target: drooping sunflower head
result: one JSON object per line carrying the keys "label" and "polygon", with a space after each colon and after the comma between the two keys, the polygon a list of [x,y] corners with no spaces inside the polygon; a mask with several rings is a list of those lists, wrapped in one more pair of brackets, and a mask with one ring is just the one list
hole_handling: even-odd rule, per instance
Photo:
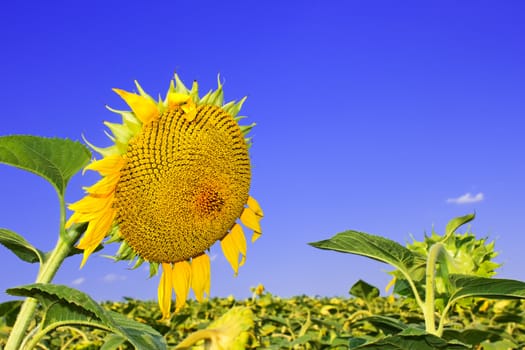
{"label": "drooping sunflower head", "polygon": [[176,75],[165,98],[155,101],[136,83],[138,94],[118,89],[113,89],[130,107],[131,111],[112,111],[122,115],[122,123],[104,123],[112,132],[113,145],[106,148],[92,147],[104,157],[93,162],[85,169],[98,171],[103,178],[94,185],[85,189],[87,193],[83,199],[69,206],[74,212],[67,224],[78,222],[89,222],[88,228],[77,246],[85,251],[82,266],[88,257],[106,237],[122,243],[115,259],[137,260],[136,267],[146,260],[155,272],[160,264],[163,270],[159,287],[159,302],[165,319],[169,317],[172,289],[175,289],[177,310],[184,305],[190,286],[194,291],[197,299],[202,300],[204,292],[209,295],[210,282],[209,259],[205,252],[216,242],[220,241],[224,253],[236,274],[246,255],[246,239],[238,220],[254,232],[252,242],[261,235],[259,222],[263,214],[257,202],[249,195],[251,172],[249,153],[250,139],[246,136],[254,124],[240,127],[238,114],[245,99],[224,104],[222,86],[219,80],[217,89],[200,98],[196,81],[188,90]]}

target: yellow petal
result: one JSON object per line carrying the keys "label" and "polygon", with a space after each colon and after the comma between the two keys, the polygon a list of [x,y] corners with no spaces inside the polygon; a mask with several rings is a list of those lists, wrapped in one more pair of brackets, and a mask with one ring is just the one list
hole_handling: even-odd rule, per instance
{"label": "yellow petal", "polygon": [[262,217],[263,216],[263,212],[259,204],[253,197],[249,196],[247,203],[248,207],[257,215]]}
{"label": "yellow petal", "polygon": [[96,219],[96,218],[100,216],[100,212],[84,213],[76,212],[71,215],[71,216],[66,223],[65,228],[69,228],[72,224],[77,223],[89,222]]}
{"label": "yellow petal", "polygon": [[[234,271],[236,277],[238,273],[238,267],[243,265],[245,261],[246,255],[246,240],[244,234],[240,225],[236,224],[232,228],[230,232],[221,240],[221,246],[224,254],[231,266]],[[241,254],[241,260],[239,263],[239,254]]]}
{"label": "yellow petal", "polygon": [[76,202],[69,205],[68,208],[73,211],[83,213],[98,212],[103,210],[107,205],[108,201],[109,201],[107,197],[98,197],[87,195]]}
{"label": "yellow petal", "polygon": [[114,174],[108,175],[103,178],[93,185],[89,187],[85,188],[85,191],[93,196],[98,197],[107,197],[108,195],[113,193],[120,178],[119,172]]}
{"label": "yellow petal", "polygon": [[85,214],[97,213],[106,211],[111,207],[114,200],[114,193],[110,193],[108,196],[104,197],[91,195],[89,194],[83,198],[76,202],[69,205],[68,204],[68,208],[76,213]]}
{"label": "yellow petal", "polygon": [[184,112],[184,116],[188,121],[192,121],[196,115],[196,106],[191,96],[190,95],[176,92],[168,92],[168,107],[171,109],[181,108]]}
{"label": "yellow petal", "polygon": [[188,101],[191,97],[187,94],[170,91],[168,94],[168,108],[173,109],[177,108]]}
{"label": "yellow petal", "polygon": [[192,99],[189,99],[187,103],[181,107],[184,112],[184,115],[187,120],[190,121],[194,120],[196,116],[197,111],[196,106]]}
{"label": "yellow petal", "polygon": [[107,197],[97,197],[90,195],[86,196],[80,200],[74,203],[69,205],[68,208],[74,212],[73,214],[66,223],[66,228],[70,227],[73,223],[88,222],[95,220],[106,212],[111,209],[114,197],[112,193]]}
{"label": "yellow petal", "polygon": [[196,299],[200,302],[204,300],[204,291],[208,296],[210,293],[210,286],[211,282],[210,277],[210,261],[208,255],[204,253],[192,259],[191,264],[191,273],[192,277],[191,281],[191,285],[195,295]]}
{"label": "yellow petal", "polygon": [[395,275],[387,285],[385,288],[385,291],[388,292],[391,287],[395,285],[396,281],[396,278]]}
{"label": "yellow petal", "polygon": [[259,234],[262,233],[262,232],[259,221],[261,220],[261,217],[255,214],[255,213],[252,209],[248,207],[249,208],[244,208],[243,212],[241,214],[240,218],[242,223],[247,227]]}
{"label": "yellow petal", "polygon": [[170,315],[171,303],[172,298],[173,278],[173,270],[170,263],[162,263],[162,272],[159,283],[158,292],[158,300],[160,309],[162,313],[162,320],[169,319]]}
{"label": "yellow petal", "polygon": [[146,124],[153,120],[158,119],[159,113],[156,103],[151,99],[147,97],[130,93],[124,90],[114,88],[113,91],[119,95],[126,102],[133,112],[138,119],[144,124]]}
{"label": "yellow petal", "polygon": [[81,267],[83,267],[91,253],[95,250],[102,241],[109,231],[113,223],[115,217],[116,211],[110,209],[100,217],[90,222],[87,229],[82,238],[78,243],[77,248],[84,250],[84,254],[83,259],[81,263]]}
{"label": "yellow petal", "polygon": [[262,236],[262,234],[258,232],[254,232],[252,236],[251,241],[253,243]]}
{"label": "yellow petal", "polygon": [[258,284],[256,288],[255,289],[254,293],[259,296],[261,296],[264,292],[265,288],[263,284]]}
{"label": "yellow petal", "polygon": [[94,161],[85,167],[83,171],[89,170],[93,170],[99,172],[103,176],[105,176],[113,174],[118,173],[125,164],[124,158],[120,155],[111,155],[105,157],[98,161]]}
{"label": "yellow petal", "polygon": [[174,264],[173,271],[173,288],[175,292],[176,298],[176,311],[180,310],[186,303],[188,296],[191,283],[191,272],[192,270],[189,261],[183,261]]}

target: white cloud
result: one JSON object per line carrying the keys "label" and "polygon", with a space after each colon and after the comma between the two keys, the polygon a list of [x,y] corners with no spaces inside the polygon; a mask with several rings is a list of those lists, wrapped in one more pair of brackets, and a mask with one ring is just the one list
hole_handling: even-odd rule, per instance
{"label": "white cloud", "polygon": [[84,283],[87,280],[83,277],[80,277],[76,279],[71,282],[72,285],[77,286],[78,286]]}
{"label": "white cloud", "polygon": [[482,201],[484,199],[484,195],[481,191],[475,195],[473,195],[469,192],[456,198],[451,198],[447,199],[447,203],[463,204],[474,203]]}
{"label": "white cloud", "polygon": [[128,278],[125,276],[112,273],[109,273],[103,277],[103,281],[109,283],[126,280]]}

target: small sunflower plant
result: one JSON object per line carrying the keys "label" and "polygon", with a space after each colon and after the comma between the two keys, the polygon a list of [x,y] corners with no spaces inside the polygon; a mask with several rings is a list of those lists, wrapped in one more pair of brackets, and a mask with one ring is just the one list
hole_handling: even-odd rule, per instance
{"label": "small sunflower plant", "polygon": [[[102,148],[85,141],[98,155],[92,158],[90,150],[80,143],[69,140],[22,135],[0,136],[0,162],[30,171],[47,179],[56,189],[60,202],[60,236],[55,250],[45,253],[33,246],[20,235],[5,229],[0,229],[0,242],[24,261],[40,263],[40,271],[34,284],[8,289],[9,294],[29,297],[20,306],[20,311],[4,349],[16,349],[34,346],[43,335],[67,320],[42,326],[28,338],[26,331],[35,322],[32,318],[38,303],[72,309],[78,313],[71,322],[78,322],[81,315],[90,314],[91,325],[114,332],[137,348],[162,348],[166,345],[159,333],[143,324],[122,326],[116,317],[103,310],[87,295],[71,288],[50,283],[63,260],[71,255],[82,254],[81,266],[85,265],[89,257],[106,244],[115,242],[121,245],[113,259],[130,261],[134,269],[148,263],[151,277],[159,273],[158,301],[162,319],[169,320],[172,313],[172,300],[175,295],[175,312],[183,308],[191,289],[199,302],[210,295],[211,272],[208,250],[218,241],[235,275],[246,260],[247,246],[245,232],[250,230],[252,243],[262,234],[260,223],[263,213],[257,201],[250,195],[251,165],[249,151],[251,144],[249,133],[255,124],[242,125],[240,111],[245,99],[225,103],[220,78],[217,88],[200,97],[197,81],[188,89],[176,74],[165,96],[154,99],[136,82],[136,92],[114,89],[127,105],[129,110],[108,109],[122,117],[119,123],[105,122],[111,142],[109,147]],[[99,181],[85,188],[85,196],[67,206],[64,199],[65,189],[71,177],[82,169],[100,174]],[[130,331],[129,327],[142,328],[142,334]]]}
{"label": "small sunflower plant", "polygon": [[[471,349],[470,345],[478,345],[482,342],[491,340],[492,334],[481,328],[469,329],[462,335],[449,320],[449,315],[453,313],[459,314],[464,309],[473,309],[474,300],[483,302],[482,307],[487,308],[489,299],[525,299],[525,282],[516,280],[493,278],[500,265],[492,260],[498,255],[494,250],[494,242],[487,243],[487,238],[477,239],[471,231],[463,234],[456,232],[460,227],[472,221],[475,217],[475,213],[450,219],[442,236],[434,232],[420,241],[415,240],[406,247],[385,237],[352,230],[342,232],[328,239],[309,243],[316,248],[364,256],[390,265],[396,269],[390,273],[393,277],[387,288],[394,286],[394,293],[402,298],[403,303],[414,306],[420,312],[421,320],[406,325],[397,317],[373,316],[365,319],[390,335],[378,341],[363,339],[358,339],[363,345],[355,349],[377,349],[391,343],[400,348],[428,348],[428,343],[436,344],[436,349]],[[367,287],[371,296],[373,290],[379,295],[379,289]]]}

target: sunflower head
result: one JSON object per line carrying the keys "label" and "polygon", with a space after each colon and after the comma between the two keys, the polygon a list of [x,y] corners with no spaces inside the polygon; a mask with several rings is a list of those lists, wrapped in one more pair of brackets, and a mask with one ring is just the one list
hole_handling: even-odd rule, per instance
{"label": "sunflower head", "polygon": [[135,267],[148,261],[154,274],[161,265],[163,270],[159,287],[159,300],[164,318],[168,318],[173,289],[177,297],[176,308],[184,306],[190,286],[199,300],[209,293],[210,277],[209,259],[206,252],[215,242],[220,241],[224,253],[236,275],[246,256],[246,242],[242,227],[238,221],[253,231],[252,242],[262,234],[259,222],[264,214],[255,199],[249,195],[251,176],[251,167],[249,154],[250,140],[246,135],[255,124],[240,126],[238,114],[245,99],[224,104],[222,85],[219,80],[217,89],[200,98],[196,81],[189,90],[176,74],[165,97],[156,101],[136,83],[138,94],[118,89],[113,89],[128,105],[132,111],[110,110],[122,116],[122,123],[105,123],[112,133],[113,146],[105,148],[90,146],[102,155],[102,159],[93,161],[86,169],[99,172],[103,179],[86,189],[86,197],[68,206],[74,212],[67,223],[89,222],[88,228],[77,246],[85,251],[82,264],[105,238],[122,243],[116,256],[117,260],[136,260]]}
{"label": "sunflower head", "polygon": [[249,308],[243,307],[234,307],[227,312],[218,319],[214,321],[205,329],[200,330],[188,336],[184,341],[177,345],[176,350],[198,349],[221,350],[241,350],[245,349],[250,337],[250,331],[254,325],[254,314]]}

